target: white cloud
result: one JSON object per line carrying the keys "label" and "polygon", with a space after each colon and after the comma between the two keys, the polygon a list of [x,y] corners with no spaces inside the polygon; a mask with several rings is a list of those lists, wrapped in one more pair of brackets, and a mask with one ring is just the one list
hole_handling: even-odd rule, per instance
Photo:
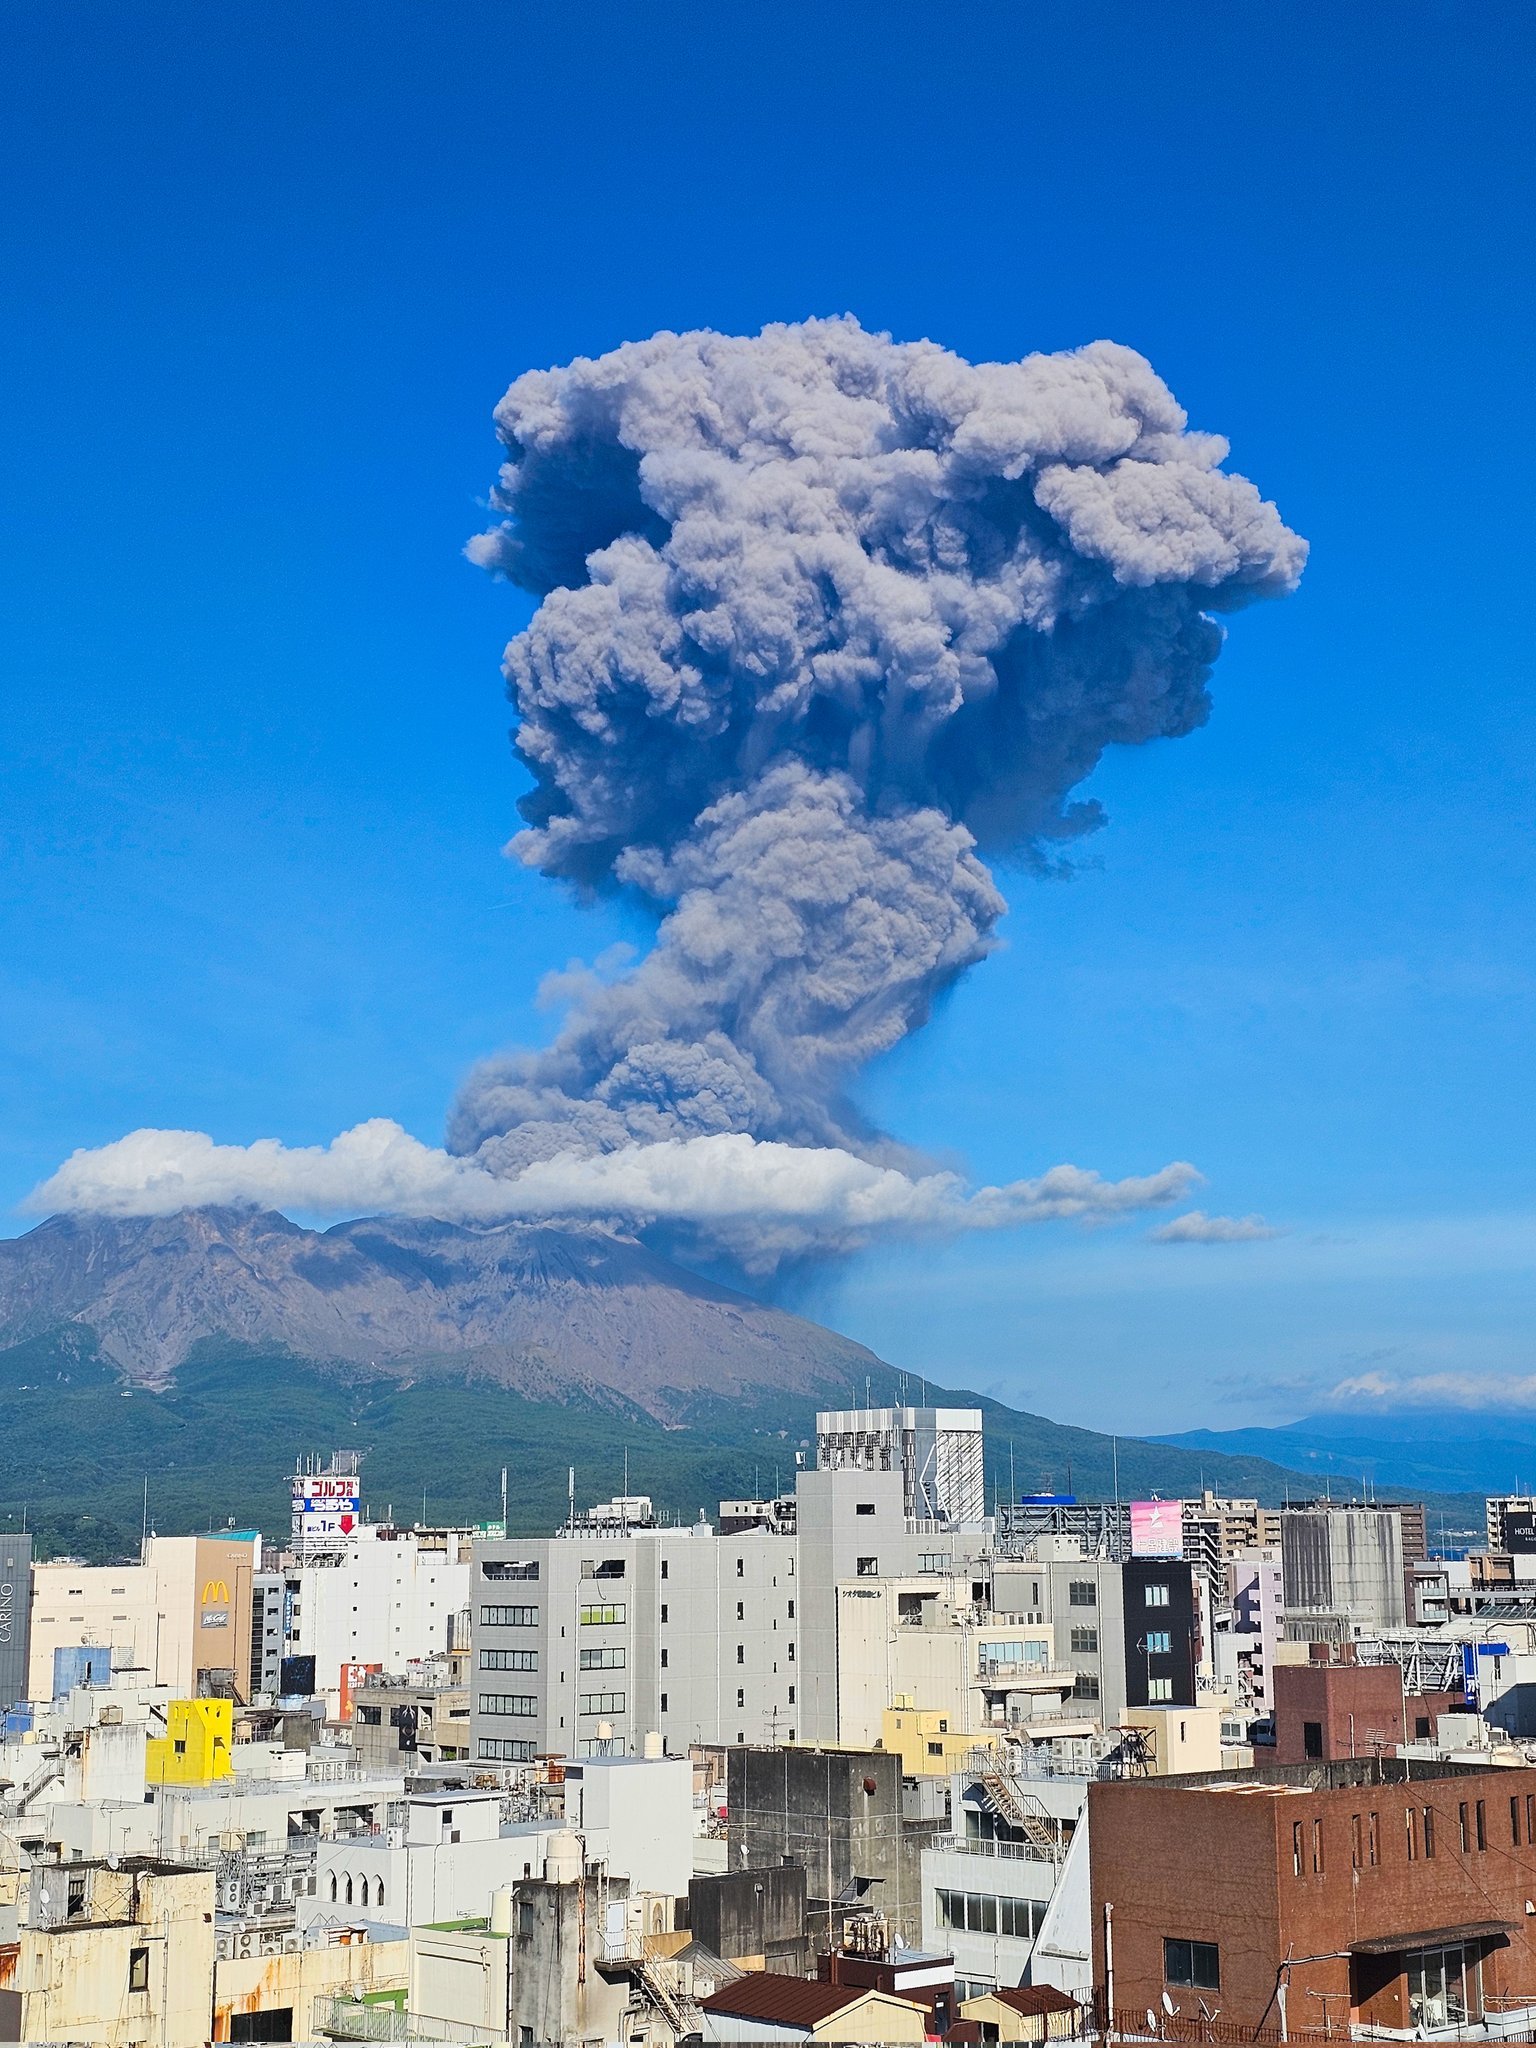
{"label": "white cloud", "polygon": [[1252,1242],[1273,1239],[1281,1234],[1278,1229],[1268,1224],[1262,1216],[1253,1214],[1240,1218],[1209,1215],[1196,1208],[1148,1233],[1152,1242],[1163,1244],[1226,1244]]}
{"label": "white cloud", "polygon": [[1062,1164],[1036,1178],[968,1191],[952,1172],[912,1176],[835,1148],[802,1148],[731,1133],[644,1144],[592,1156],[566,1154],[535,1162],[509,1178],[424,1144],[388,1119],[373,1119],[320,1146],[290,1147],[270,1138],[245,1146],[217,1144],[205,1133],[144,1129],[97,1149],[78,1150],[27,1199],[29,1211],[162,1216],[190,1206],[253,1205],[333,1216],[383,1211],[461,1221],[593,1217],[699,1225],[747,1255],[859,1244],[880,1233],[1003,1229],[1046,1220],[1103,1221],[1181,1200],[1201,1178],[1192,1166],[1178,1161],[1151,1175],[1108,1182],[1095,1172]]}
{"label": "white cloud", "polygon": [[1480,1373],[1449,1371],[1412,1375],[1396,1380],[1374,1370],[1339,1381],[1328,1396],[1330,1403],[1342,1407],[1445,1408],[1502,1412],[1536,1409],[1536,1374]]}

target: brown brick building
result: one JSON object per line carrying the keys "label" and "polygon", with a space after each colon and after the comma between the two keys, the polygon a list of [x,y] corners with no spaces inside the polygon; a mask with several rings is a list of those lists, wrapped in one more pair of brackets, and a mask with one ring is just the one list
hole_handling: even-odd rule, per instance
{"label": "brown brick building", "polygon": [[1279,2034],[1283,2006],[1290,2031],[1356,2025],[1453,2032],[1486,2010],[1507,2012],[1536,2002],[1536,1768],[1482,1769],[1385,1759],[1091,1785],[1089,1805],[1095,1981],[1106,1992],[1106,1907],[1111,1908],[1115,2009],[1140,2018],[1148,2011],[1219,2018],[1223,2026]]}
{"label": "brown brick building", "polygon": [[1401,1743],[1430,1738],[1438,1715],[1462,1708],[1462,1696],[1445,1693],[1404,1697],[1401,1669],[1396,1664],[1362,1665],[1354,1662],[1351,1645],[1330,1656],[1328,1645],[1315,1645],[1309,1663],[1276,1665],[1272,1675],[1275,1728],[1274,1763],[1284,1765],[1375,1757],[1379,1753],[1393,1754]]}

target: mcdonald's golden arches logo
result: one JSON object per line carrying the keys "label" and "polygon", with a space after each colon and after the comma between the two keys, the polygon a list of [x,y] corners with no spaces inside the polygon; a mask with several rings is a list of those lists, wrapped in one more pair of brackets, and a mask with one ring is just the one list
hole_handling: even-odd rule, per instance
{"label": "mcdonald's golden arches logo", "polygon": [[227,1583],[222,1579],[206,1581],[202,1593],[202,1605],[207,1606],[223,1603],[227,1604],[230,1597]]}

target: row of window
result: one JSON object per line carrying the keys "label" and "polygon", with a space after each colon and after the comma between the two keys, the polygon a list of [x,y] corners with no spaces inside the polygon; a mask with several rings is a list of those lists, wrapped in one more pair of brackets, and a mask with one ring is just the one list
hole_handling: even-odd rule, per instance
{"label": "row of window", "polygon": [[[537,1606],[509,1605],[482,1605],[480,1616],[482,1627],[536,1627],[540,1618]],[[627,1619],[627,1604],[621,1602],[598,1605],[583,1605],[579,1610],[579,1620],[582,1625],[609,1626],[624,1624]],[[669,1615],[668,1604],[662,1603],[660,1610],[660,1621],[666,1625]],[[737,1602],[737,1621],[746,1620],[745,1603]],[[787,1602],[787,1619],[795,1620],[795,1601]]]}
{"label": "row of window", "polygon": [[511,1740],[492,1738],[480,1738],[478,1746],[478,1758],[483,1761],[498,1762],[526,1762],[534,1760],[535,1744],[530,1740]]}
{"label": "row of window", "polygon": [[[1293,1876],[1324,1875],[1326,1868],[1325,1832],[1322,1819],[1293,1823]],[[1434,1860],[1437,1852],[1436,1808],[1409,1806],[1403,1810],[1406,1860]],[[1382,1841],[1378,1812],[1350,1816],[1351,1865],[1354,1869],[1378,1867],[1382,1860]],[[1489,1826],[1485,1800],[1457,1802],[1458,1841],[1461,1854],[1485,1853],[1489,1845]],[[1510,1846],[1536,1846],[1536,1794],[1512,1795],[1507,1803]]]}
{"label": "row of window", "polygon": [[520,1695],[482,1694],[479,1699],[479,1710],[484,1715],[502,1717],[532,1718],[537,1716],[539,1704],[535,1695]]}
{"label": "row of window", "polygon": [[604,1647],[595,1649],[584,1649],[579,1652],[579,1665],[582,1670],[623,1670],[626,1666],[626,1650],[622,1647]]}
{"label": "row of window", "polygon": [[483,1671],[513,1671],[533,1673],[538,1670],[538,1652],[533,1650],[482,1648],[479,1655],[479,1668]]}
{"label": "row of window", "polygon": [[1031,1940],[1038,1934],[1046,1909],[1045,1902],[942,1889],[936,1892],[938,1924],[947,1929],[1001,1935]]}
{"label": "row of window", "polygon": [[578,1713],[585,1715],[617,1716],[625,1713],[626,1695],[622,1691],[578,1694]]}

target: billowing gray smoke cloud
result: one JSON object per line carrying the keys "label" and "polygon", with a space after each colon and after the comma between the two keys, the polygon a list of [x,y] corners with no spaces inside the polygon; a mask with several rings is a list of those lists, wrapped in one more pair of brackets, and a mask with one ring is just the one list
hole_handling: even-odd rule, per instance
{"label": "billowing gray smoke cloud", "polygon": [[1037,859],[1099,822],[1097,807],[1070,797],[1108,746],[1188,733],[1208,715],[1207,681],[1224,636],[1212,615],[1294,587],[1306,550],[1249,482],[1220,470],[1227,443],[1197,432],[1142,356],[1115,344],[976,367],[931,343],[897,344],[841,319],[771,327],[755,338],[672,333],[515,381],[497,411],[507,457],[494,500],[504,522],[472,543],[472,556],[543,599],[505,658],[521,753],[536,778],[514,852],[550,876],[640,892],[663,913],[655,948],[628,977],[584,995],[549,1049],[501,1056],[472,1075],[451,1118],[450,1145],[501,1176],[544,1158],[724,1132],[891,1157],[846,1102],[847,1083],[869,1059],[924,1021],[938,993],[986,953],[1004,904],[977,849]]}

